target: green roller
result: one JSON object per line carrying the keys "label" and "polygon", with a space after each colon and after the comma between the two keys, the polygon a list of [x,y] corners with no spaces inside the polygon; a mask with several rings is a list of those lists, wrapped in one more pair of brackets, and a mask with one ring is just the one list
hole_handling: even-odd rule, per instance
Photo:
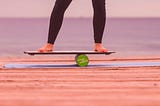
{"label": "green roller", "polygon": [[87,55],[83,54],[78,54],[75,59],[78,66],[83,67],[85,67],[89,64],[89,60]]}

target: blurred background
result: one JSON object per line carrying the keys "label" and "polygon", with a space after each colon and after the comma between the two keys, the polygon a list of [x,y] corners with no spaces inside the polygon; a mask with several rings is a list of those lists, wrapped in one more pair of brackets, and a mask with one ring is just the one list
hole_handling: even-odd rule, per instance
{"label": "blurred background", "polygon": [[[103,43],[109,50],[118,52],[114,55],[123,56],[159,56],[160,50],[160,4],[160,0],[106,0],[107,19],[105,31],[104,32]],[[56,0],[0,0],[0,36],[0,56],[17,56],[24,55],[22,51],[29,50],[36,50],[45,44],[47,40],[50,15]],[[64,22],[58,37],[56,41],[56,50],[93,50],[93,37],[92,18],[93,14],[92,5],[92,0],[73,0],[66,12]]]}
{"label": "blurred background", "polygon": [[[158,0],[106,0],[106,7],[109,13],[108,16],[111,17],[160,17],[160,11],[159,13],[160,7],[160,1]],[[0,0],[1,1],[0,6],[1,7],[0,12],[0,17],[24,17],[24,18],[29,17],[31,18],[36,17],[43,17],[45,18],[50,16],[50,14],[55,2],[55,0]],[[92,12],[93,14],[92,7],[92,0],[73,0],[66,13],[66,17],[77,17],[75,18],[84,17],[92,17]]]}

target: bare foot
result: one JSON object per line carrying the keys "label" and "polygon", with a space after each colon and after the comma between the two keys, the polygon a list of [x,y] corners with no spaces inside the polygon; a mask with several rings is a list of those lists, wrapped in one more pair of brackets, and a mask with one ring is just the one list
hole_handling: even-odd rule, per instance
{"label": "bare foot", "polygon": [[103,46],[101,43],[95,43],[95,49],[94,47],[95,51],[100,52],[105,52],[109,51],[105,48]]}
{"label": "bare foot", "polygon": [[43,48],[38,49],[39,52],[49,52],[53,51],[53,44],[47,43],[47,44],[42,47]]}

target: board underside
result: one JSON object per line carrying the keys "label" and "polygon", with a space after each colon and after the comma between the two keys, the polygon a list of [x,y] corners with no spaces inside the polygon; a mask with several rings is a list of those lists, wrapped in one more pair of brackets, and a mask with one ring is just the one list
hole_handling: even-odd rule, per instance
{"label": "board underside", "polygon": [[106,52],[102,52],[90,51],[57,51],[45,52],[31,51],[26,51],[23,53],[31,55],[53,55],[60,54],[58,55],[69,54],[103,54],[108,55],[116,52],[110,51]]}

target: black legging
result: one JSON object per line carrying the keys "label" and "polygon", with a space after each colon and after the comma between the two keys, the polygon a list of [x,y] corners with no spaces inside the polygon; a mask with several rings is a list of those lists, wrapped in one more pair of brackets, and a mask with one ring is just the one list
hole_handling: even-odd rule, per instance
{"label": "black legging", "polygon": [[[54,44],[55,41],[60,29],[62,25],[63,20],[65,11],[69,5],[72,1],[73,0],[56,0],[55,5],[52,12],[50,20],[50,23],[48,37],[48,43]],[[94,30],[94,37],[95,43],[101,43],[102,41],[103,34],[105,25],[106,18],[105,1],[106,0],[92,0],[93,7],[94,11],[93,26]]]}

